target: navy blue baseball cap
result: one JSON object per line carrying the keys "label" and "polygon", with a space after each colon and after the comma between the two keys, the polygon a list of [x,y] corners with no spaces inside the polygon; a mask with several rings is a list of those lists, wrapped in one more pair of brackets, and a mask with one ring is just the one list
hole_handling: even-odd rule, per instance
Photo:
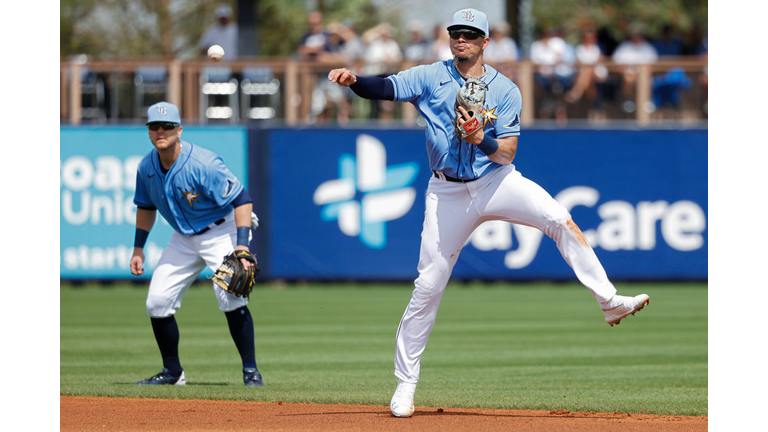
{"label": "navy blue baseball cap", "polygon": [[153,105],[148,108],[148,119],[146,123],[147,124],[155,122],[166,122],[180,124],[180,117],[178,108],[173,104],[166,102],[160,102]]}
{"label": "navy blue baseball cap", "polygon": [[487,17],[485,13],[475,9],[470,8],[468,9],[464,9],[457,12],[453,15],[453,19],[451,25],[446,28],[449,30],[467,28],[477,30],[487,37],[489,34],[489,29]]}

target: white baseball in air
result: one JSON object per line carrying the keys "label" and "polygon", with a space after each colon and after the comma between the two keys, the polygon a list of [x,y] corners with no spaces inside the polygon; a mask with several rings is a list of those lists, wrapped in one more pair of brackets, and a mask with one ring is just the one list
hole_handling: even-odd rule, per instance
{"label": "white baseball in air", "polygon": [[223,57],[225,53],[223,49],[220,45],[214,45],[209,48],[207,52],[208,58],[212,61],[216,62],[220,61]]}

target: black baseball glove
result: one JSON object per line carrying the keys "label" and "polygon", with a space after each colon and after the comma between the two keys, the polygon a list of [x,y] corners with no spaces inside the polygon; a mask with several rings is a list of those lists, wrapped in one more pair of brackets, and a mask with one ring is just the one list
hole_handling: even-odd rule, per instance
{"label": "black baseball glove", "polygon": [[[247,251],[243,250],[237,250],[224,257],[224,261],[214,274],[212,278],[213,282],[222,289],[238,296],[248,297],[254,285],[254,281],[260,270],[256,258]],[[254,265],[245,267],[240,260],[242,257]]]}
{"label": "black baseball glove", "polygon": [[[463,139],[483,128],[485,121],[485,111],[484,106],[488,87],[486,83],[476,78],[468,78],[457,94],[455,105],[454,109],[457,117],[456,126],[461,138]],[[461,125],[458,120],[464,118],[459,108],[461,105],[468,113],[471,118]]]}

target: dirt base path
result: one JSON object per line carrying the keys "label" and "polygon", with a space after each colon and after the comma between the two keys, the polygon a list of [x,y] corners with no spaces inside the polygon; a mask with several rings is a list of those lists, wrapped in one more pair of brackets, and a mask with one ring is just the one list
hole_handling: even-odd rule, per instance
{"label": "dirt base path", "polygon": [[612,431],[708,431],[708,418],[638,414],[453,408],[433,408],[417,407],[413,418],[401,419],[392,417],[388,406],[348,405],[334,405],[194,400],[147,399],[60,396],[60,431],[133,431],[137,430],[174,431],[222,430],[227,431],[261,430],[282,431],[420,431],[587,431],[591,432]]}

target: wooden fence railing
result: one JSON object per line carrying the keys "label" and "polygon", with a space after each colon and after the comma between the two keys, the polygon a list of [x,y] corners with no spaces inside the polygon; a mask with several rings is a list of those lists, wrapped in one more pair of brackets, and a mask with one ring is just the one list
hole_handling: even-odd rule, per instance
{"label": "wooden fence railing", "polygon": [[[326,77],[328,70],[345,65],[302,62],[289,58],[268,59],[254,58],[220,63],[205,61],[128,61],[60,62],[60,118],[63,123],[78,125],[84,121],[84,109],[90,114],[96,111],[112,109],[109,117],[101,115],[102,121],[126,121],[141,119],[141,114],[125,109],[125,99],[132,96],[124,87],[130,86],[138,69],[150,67],[160,68],[165,71],[166,99],[180,107],[183,120],[192,123],[205,121],[201,107],[201,97],[208,97],[202,91],[201,74],[209,67],[228,67],[237,78],[255,68],[270,71],[280,84],[280,100],[275,117],[290,125],[297,125],[307,121],[313,113],[312,99],[317,83]],[[636,80],[633,86],[632,99],[635,109],[624,112],[624,119],[635,119],[640,125],[654,121],[656,109],[651,103],[654,95],[655,78],[673,70],[682,71],[690,82],[690,86],[683,89],[691,103],[677,107],[677,111],[688,110],[687,119],[706,119],[706,58],[665,58],[656,63],[636,66]],[[539,67],[526,60],[512,64],[496,65],[520,87],[523,99],[522,123],[528,124],[541,118],[537,106],[545,95],[539,87],[536,74]],[[96,102],[104,104],[109,98],[111,106],[83,108],[84,72],[99,78],[110,97]],[[615,83],[623,82],[623,65],[607,62],[603,64]],[[405,123],[412,124],[419,115],[410,104],[404,104],[399,114]],[[403,63],[395,70],[402,70],[414,65]],[[578,112],[579,117],[587,118],[586,113]]]}

